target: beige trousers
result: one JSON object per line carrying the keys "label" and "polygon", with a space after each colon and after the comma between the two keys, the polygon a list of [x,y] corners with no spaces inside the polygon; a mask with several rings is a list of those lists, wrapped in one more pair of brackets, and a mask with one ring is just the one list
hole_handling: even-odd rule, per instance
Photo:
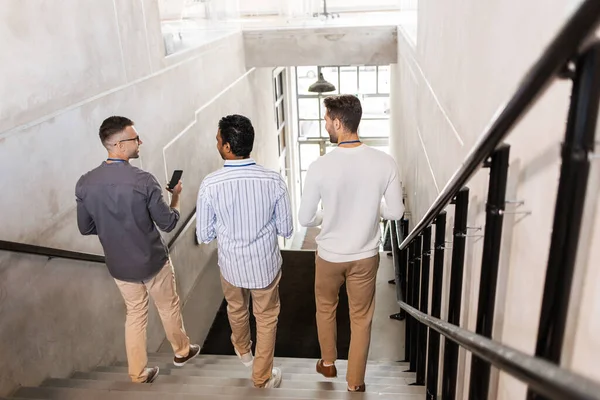
{"label": "beige trousers", "polygon": [[148,377],[145,369],[147,365],[147,327],[148,317],[149,295],[153,298],[163,324],[167,338],[171,344],[175,354],[179,356],[186,357],[189,353],[190,341],[185,331],[180,308],[180,300],[176,290],[175,276],[173,266],[169,260],[158,274],[148,281],[136,283],[115,280],[125,302],[126,308],[126,318],[125,331],[126,347],[130,378],[134,382],[142,382]]}
{"label": "beige trousers", "polygon": [[249,298],[252,297],[253,307],[253,313],[256,319],[257,333],[256,353],[254,358],[252,378],[255,387],[263,387],[271,377],[272,372],[277,326],[280,309],[279,284],[281,277],[281,271],[272,283],[264,289],[246,289],[233,286],[221,276],[221,281],[224,295],[228,304],[227,308],[228,316],[232,332],[231,340],[235,349],[242,355],[251,351],[251,337],[249,319]]}
{"label": "beige trousers", "polygon": [[379,255],[351,262],[333,263],[323,260],[317,254],[316,261],[315,294],[316,298],[316,316],[319,340],[322,358],[326,363],[333,363],[337,358],[337,336],[336,313],[338,304],[340,288],[345,281],[349,302],[349,310],[351,325],[351,336],[346,379],[350,387],[364,384],[366,366],[370,343],[372,321],[375,307],[375,299],[376,277],[379,264]]}

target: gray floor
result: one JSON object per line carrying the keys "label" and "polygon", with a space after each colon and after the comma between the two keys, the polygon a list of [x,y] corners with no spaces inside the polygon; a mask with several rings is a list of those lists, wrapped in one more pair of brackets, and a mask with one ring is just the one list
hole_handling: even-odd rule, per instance
{"label": "gray floor", "polygon": [[388,280],[393,278],[394,274],[392,258],[387,256],[386,253],[381,253],[381,261],[377,279],[376,300],[376,305],[373,323],[369,360],[375,360],[396,361],[404,359],[404,322],[397,321],[389,319],[389,315],[394,314],[399,312],[399,308],[396,302],[395,286],[388,284]]}

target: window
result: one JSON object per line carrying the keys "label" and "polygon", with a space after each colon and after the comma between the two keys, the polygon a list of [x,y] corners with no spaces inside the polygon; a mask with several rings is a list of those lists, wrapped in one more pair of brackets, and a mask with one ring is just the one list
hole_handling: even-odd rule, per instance
{"label": "window", "polygon": [[285,70],[281,70],[281,72],[275,74],[273,81],[275,108],[275,120],[278,133],[279,155],[282,156],[285,152],[286,145],[285,136],[286,131],[285,126],[285,101],[284,97],[285,75]]}

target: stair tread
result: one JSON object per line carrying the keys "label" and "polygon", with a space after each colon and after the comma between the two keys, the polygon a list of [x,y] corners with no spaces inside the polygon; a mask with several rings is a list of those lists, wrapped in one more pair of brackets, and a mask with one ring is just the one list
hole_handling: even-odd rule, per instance
{"label": "stair tread", "polygon": [[[48,379],[43,383],[42,387],[85,388],[107,390],[134,391],[150,391],[174,393],[214,393],[233,394],[246,393],[257,394],[256,390],[248,393],[247,388],[253,389],[249,379],[244,382],[232,382],[234,385],[211,386],[185,383],[165,383],[160,375],[155,383],[148,385],[143,385],[122,381],[121,382],[79,379]],[[339,394],[346,394],[346,385],[342,383],[322,382],[317,383],[307,382],[300,383],[296,382],[282,381],[282,385],[277,392],[292,392],[309,393],[332,392],[338,395],[331,395],[330,398],[340,398]],[[397,386],[371,385],[367,387],[367,393],[392,394],[425,394],[425,388],[421,386]],[[240,383],[244,385],[235,385]]]}
{"label": "stair tread", "polygon": [[[36,398],[70,400],[80,399],[93,400],[103,400],[107,399],[116,400],[163,400],[165,395],[163,392],[106,390],[90,389],[45,387],[27,387],[17,390],[16,396],[32,399]],[[298,397],[296,392],[277,389],[261,389],[247,388],[245,393],[228,395],[224,394],[209,394],[199,393],[193,394],[181,393],[169,394],[169,400],[194,400],[199,399],[229,400],[246,399],[250,393],[257,393],[256,396],[251,396],[253,400],[268,399],[278,399],[293,398],[297,400],[328,399],[332,393],[324,392],[306,392],[307,397]],[[415,400],[423,398],[421,394],[389,394],[367,393],[344,393],[346,399],[381,400]],[[326,397],[312,397],[316,394]],[[294,397],[286,397],[286,394],[294,395]],[[262,395],[256,391],[265,391]]]}
{"label": "stair tread", "polygon": [[[236,355],[219,355],[201,354],[197,356],[195,360],[209,359],[212,360],[220,360],[240,363]],[[286,363],[290,362],[303,363],[314,365],[318,359],[316,358],[301,358],[279,357],[275,356],[274,360],[279,362]],[[407,362],[392,360],[368,360],[367,365],[378,365],[401,366],[409,366]],[[173,360],[173,355],[170,353],[149,353],[147,358],[157,360],[163,360],[168,362]],[[336,361],[336,365],[347,365],[347,360],[340,359]]]}
{"label": "stair tread", "polygon": [[[215,386],[231,384],[231,380],[240,382],[239,386],[243,386],[247,385],[250,379],[249,375],[241,377],[223,376],[224,375],[212,377],[188,375],[175,375],[163,374],[161,370],[159,378],[161,382],[172,383],[196,382],[203,385]],[[128,374],[112,372],[87,372],[89,373],[76,372],[71,379],[91,379],[121,381],[129,381]],[[372,378],[366,377],[366,385],[406,386],[411,384],[416,380],[408,378]],[[345,384],[345,380],[341,378],[331,379],[327,379],[315,373],[312,375],[307,375],[307,379],[292,379],[284,374],[283,379],[283,383],[292,382],[296,382],[299,384],[304,384],[310,382],[315,383],[340,383]]]}
{"label": "stair tread", "polygon": [[[166,369],[160,371],[162,375],[194,376],[209,377],[222,377],[245,378],[250,377],[251,373],[251,369],[240,370],[236,369],[219,371],[191,368],[178,368],[176,369]],[[302,372],[298,371],[282,369],[284,379],[305,381],[308,380],[317,380],[324,378],[315,372],[306,370]],[[375,374],[371,374],[367,371],[365,379],[368,383],[369,381],[376,382],[380,380],[389,380],[410,379],[414,378],[414,373],[395,373],[392,375],[386,376]],[[100,367],[94,372],[109,372],[127,374],[127,367]],[[338,377],[332,380],[345,381],[345,375],[338,374]]]}
{"label": "stair tread", "polygon": [[[230,359],[219,359],[197,358],[189,361],[187,365],[191,365],[200,366],[209,365],[213,368],[227,368],[243,366],[239,359],[237,357]],[[368,363],[366,369],[394,371],[402,372],[406,371],[409,367],[408,363],[399,363],[387,362],[385,363]],[[281,361],[283,360],[276,358],[273,360],[274,366],[282,366],[296,368],[309,368],[314,369],[318,360]],[[173,358],[149,358],[149,363],[167,365],[173,366]],[[345,370],[348,366],[348,361],[342,360],[335,363],[338,370]],[[118,361],[112,366],[120,367],[127,366],[127,361]]]}
{"label": "stair tread", "polygon": [[[212,366],[194,366],[176,367],[172,364],[162,365],[158,365],[165,374],[171,374],[175,375],[179,374],[205,376],[218,376],[224,374],[241,374],[245,376],[251,374],[251,369],[246,367],[241,364],[232,368],[215,368]],[[367,368],[366,377],[397,378],[411,378],[415,377],[415,373],[410,372],[378,370]],[[302,375],[317,374],[314,367],[308,368],[303,368],[283,366],[278,366],[276,363],[275,366],[281,368],[282,373],[287,374]],[[109,366],[105,367],[99,367],[94,370],[98,372],[116,372],[127,373],[128,369],[124,366]],[[338,377],[344,377],[346,374],[346,369],[338,369]]]}

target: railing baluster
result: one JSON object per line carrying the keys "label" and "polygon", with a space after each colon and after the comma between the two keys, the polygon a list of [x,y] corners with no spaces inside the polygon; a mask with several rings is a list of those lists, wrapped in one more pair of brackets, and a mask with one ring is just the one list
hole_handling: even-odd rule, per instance
{"label": "railing baluster", "polygon": [[[407,274],[408,262],[405,261],[404,268],[400,270],[400,280],[402,289],[403,299],[405,302],[407,298]],[[402,228],[403,232],[402,236],[402,240],[409,235],[409,222],[407,218],[403,220]],[[408,260],[408,249],[401,249],[401,256]],[[401,310],[400,313],[406,316],[405,310]]]}
{"label": "railing baluster", "polygon": [[[423,234],[423,248],[421,260],[420,305],[420,312],[428,313],[429,282],[432,228],[430,227],[426,228]],[[423,324],[419,323],[418,334],[417,365],[417,370],[416,381],[417,385],[425,385],[426,356],[427,348],[427,338],[428,328]]]}
{"label": "railing baluster", "polygon": [[[395,278],[391,281],[395,284],[396,292],[396,301],[405,301],[403,289],[400,278],[401,271],[406,268],[406,261],[403,257],[403,252],[401,252],[399,248],[398,221],[389,221],[390,227],[391,246],[393,258],[394,270],[394,274]],[[395,320],[402,321],[405,317],[405,312],[401,309],[399,313],[390,315],[390,318]]]}
{"label": "railing baluster", "polygon": [[[413,281],[413,268],[415,253],[415,245],[414,241],[409,244],[408,254],[407,259],[408,259],[407,268],[407,283],[406,302],[410,305],[412,305]],[[405,344],[405,361],[409,362],[409,367],[408,372],[417,372],[413,368],[413,362],[411,362],[411,350],[413,330],[413,318],[407,315],[406,321]]]}
{"label": "railing baluster", "polygon": [[[440,318],[443,280],[444,254],[446,223],[446,212],[442,212],[435,220],[436,229],[435,236],[435,247],[433,267],[432,286],[432,301],[431,314],[433,317]],[[429,336],[428,352],[427,375],[427,400],[435,400],[437,396],[439,373],[440,334],[437,331],[430,329]]]}
{"label": "railing baluster", "polygon": [[[536,356],[542,357],[557,364],[560,362],[579,239],[590,166],[589,155],[594,149],[594,140],[600,100],[600,44],[596,42],[591,48],[578,59],[573,86],[565,139],[563,146],[561,170],[551,240],[538,333]],[[529,390],[528,400],[544,398]]]}
{"label": "railing baluster", "polygon": [[[504,144],[492,154],[491,158],[486,211],[486,218],[482,259],[481,275],[479,289],[479,297],[477,313],[476,333],[491,338],[492,334],[498,273],[502,235],[503,215],[505,203],[510,147]],[[490,372],[490,365],[473,354],[471,367],[469,400],[488,399]]]}
{"label": "railing baluster", "polygon": [[[420,288],[419,286],[420,280],[420,268],[422,252],[422,237],[418,236],[415,240],[414,259],[412,266],[413,271],[412,274],[412,288],[411,305],[418,309]],[[410,361],[411,371],[417,372],[419,327],[419,322],[414,318],[412,318],[410,352],[411,350]]]}
{"label": "railing baluster", "polygon": [[[453,237],[451,275],[448,311],[448,322],[455,325],[460,326],[460,316],[462,296],[462,291],[465,251],[467,224],[467,220],[469,197],[469,189],[464,187],[457,194],[454,201],[455,209]],[[445,340],[444,366],[442,392],[442,399],[449,400],[455,399],[456,393],[457,377],[458,355],[458,345],[451,341]]]}

